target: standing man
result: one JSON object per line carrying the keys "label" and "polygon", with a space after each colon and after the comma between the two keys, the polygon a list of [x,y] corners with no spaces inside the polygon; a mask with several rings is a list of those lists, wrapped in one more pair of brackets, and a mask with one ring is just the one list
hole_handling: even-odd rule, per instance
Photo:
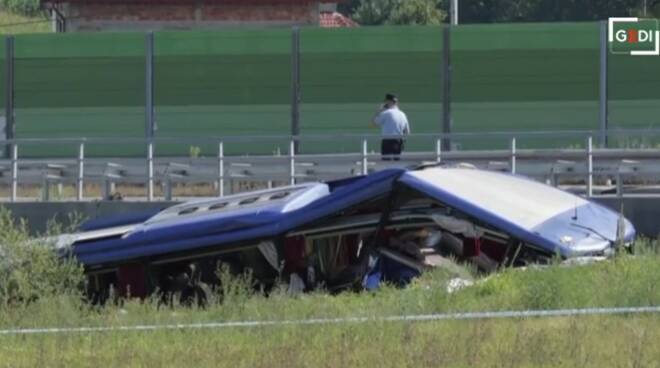
{"label": "standing man", "polygon": [[380,127],[383,138],[381,144],[381,150],[382,160],[399,160],[399,156],[404,148],[404,137],[410,133],[410,128],[406,114],[398,108],[398,99],[396,95],[389,93],[385,97],[384,103],[380,111],[375,114],[372,120],[372,125],[376,127]]}

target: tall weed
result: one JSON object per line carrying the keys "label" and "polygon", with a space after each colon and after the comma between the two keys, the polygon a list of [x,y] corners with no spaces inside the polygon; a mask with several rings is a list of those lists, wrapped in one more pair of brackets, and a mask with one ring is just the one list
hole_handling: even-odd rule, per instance
{"label": "tall weed", "polygon": [[34,302],[38,299],[64,295],[71,295],[80,298],[84,278],[81,266],[73,260],[59,257],[52,238],[31,239],[28,235],[26,224],[22,222],[15,222],[8,210],[0,207],[0,306],[8,307],[12,305]]}

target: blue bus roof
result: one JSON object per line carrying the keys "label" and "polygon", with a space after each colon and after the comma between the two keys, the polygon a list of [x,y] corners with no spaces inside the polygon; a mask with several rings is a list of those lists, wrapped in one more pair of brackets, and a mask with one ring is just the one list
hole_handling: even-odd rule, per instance
{"label": "blue bus roof", "polygon": [[622,223],[625,229],[624,240],[631,241],[635,234],[634,227],[615,212],[572,194],[518,176],[472,169],[435,167],[418,170],[388,169],[367,176],[324,184],[313,183],[208,200],[189,202],[166,209],[138,224],[129,232],[120,236],[74,244],[72,251],[77,259],[88,266],[184,252],[195,252],[212,247],[219,250],[243,242],[257,241],[281,235],[370,200],[391,194],[395,184],[406,186],[496,229],[549,252],[557,252],[567,257],[597,250],[616,241]]}

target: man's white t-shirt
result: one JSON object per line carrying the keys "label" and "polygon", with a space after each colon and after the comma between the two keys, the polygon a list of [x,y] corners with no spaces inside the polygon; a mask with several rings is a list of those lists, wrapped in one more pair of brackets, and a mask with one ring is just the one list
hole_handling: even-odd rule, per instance
{"label": "man's white t-shirt", "polygon": [[374,120],[377,125],[381,127],[381,132],[383,136],[401,137],[407,134],[410,134],[410,128],[406,114],[397,107],[393,107],[379,113]]}

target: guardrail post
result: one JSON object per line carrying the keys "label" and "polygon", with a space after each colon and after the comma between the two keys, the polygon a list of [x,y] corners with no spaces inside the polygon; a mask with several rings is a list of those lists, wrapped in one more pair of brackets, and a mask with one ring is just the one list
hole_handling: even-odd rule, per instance
{"label": "guardrail post", "polygon": [[16,143],[12,143],[11,146],[11,186],[10,201],[15,202],[17,198],[18,171],[18,146]]}
{"label": "guardrail post", "polygon": [[459,17],[459,11],[458,0],[451,0],[449,5],[450,9],[450,24],[454,25],[458,25],[459,21],[458,19]]}
{"label": "guardrail post", "polygon": [[437,138],[435,146],[436,154],[436,162],[439,163],[441,162],[442,148],[442,140]]}
{"label": "guardrail post", "polygon": [[172,200],[172,195],[173,191],[172,186],[173,185],[171,176],[168,175],[165,183],[164,188],[165,194],[164,192],[165,197],[165,200],[170,201]]}
{"label": "guardrail post", "polygon": [[224,146],[222,141],[220,141],[218,145],[218,196],[223,198],[224,194]]}
{"label": "guardrail post", "polygon": [[588,174],[587,181],[587,197],[592,197],[593,193],[593,148],[592,143],[593,145],[593,140],[590,135],[587,140],[587,170]]}
{"label": "guardrail post", "polygon": [[50,199],[50,184],[47,177],[47,174],[44,174],[42,180],[42,191],[41,200],[44,201],[49,201]]}
{"label": "guardrail post", "polygon": [[295,140],[291,140],[290,142],[289,151],[289,161],[290,185],[295,185]]}
{"label": "guardrail post", "polygon": [[108,178],[104,178],[102,184],[102,200],[109,200],[110,195],[109,180]]}
{"label": "guardrail post", "polygon": [[363,139],[362,144],[362,161],[361,166],[362,164],[362,175],[367,175],[368,173],[368,144],[367,139]]}
{"label": "guardrail post", "polygon": [[84,155],[85,143],[81,142],[79,145],[78,154],[78,167],[77,186],[76,184],[77,192],[76,197],[77,201],[82,201],[84,196]]}
{"label": "guardrail post", "polygon": [[147,201],[153,201],[154,197],[154,172],[153,165],[154,145],[153,141],[149,140],[147,147]]}
{"label": "guardrail post", "polygon": [[512,174],[516,174],[516,138],[512,137],[510,145],[510,155],[511,153],[510,162],[510,170]]}

